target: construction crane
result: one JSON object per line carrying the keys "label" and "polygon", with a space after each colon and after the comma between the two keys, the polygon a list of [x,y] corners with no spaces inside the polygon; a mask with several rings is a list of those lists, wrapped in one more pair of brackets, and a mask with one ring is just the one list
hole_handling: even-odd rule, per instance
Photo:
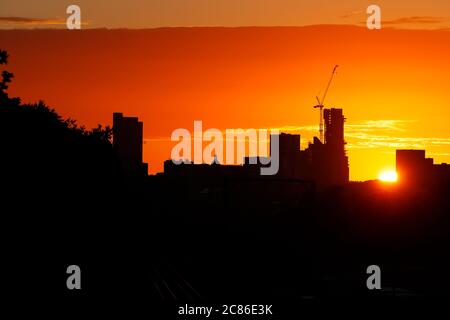
{"label": "construction crane", "polygon": [[323,114],[324,102],[330,86],[337,68],[338,66],[339,65],[335,65],[333,69],[332,73],[322,97],[322,99],[320,99],[316,95],[316,99],[319,105],[315,105],[314,108],[319,108],[320,113],[319,128],[320,141],[324,144],[324,139],[323,134],[324,136]]}

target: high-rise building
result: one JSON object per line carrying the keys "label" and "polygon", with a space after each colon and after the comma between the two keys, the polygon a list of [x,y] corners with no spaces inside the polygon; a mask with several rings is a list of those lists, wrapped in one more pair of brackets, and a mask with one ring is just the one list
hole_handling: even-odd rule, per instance
{"label": "high-rise building", "polygon": [[345,144],[344,137],[344,125],[345,119],[342,109],[333,108],[329,109],[324,109],[323,114],[325,129],[325,139],[324,143],[335,148],[340,151],[344,151]]}
{"label": "high-rise building", "polygon": [[425,150],[396,150],[396,170],[399,177],[399,182],[409,184],[422,183],[433,180],[436,166],[434,166],[432,158],[425,158]]}
{"label": "high-rise building", "polygon": [[341,109],[331,108],[333,109],[324,109],[325,139],[324,143],[316,137],[306,150],[300,150],[300,135],[282,133],[278,135],[279,143],[279,170],[278,177],[294,179],[313,180],[319,186],[327,186],[343,184],[349,182],[349,166],[345,148],[344,131],[344,126],[345,118]]}
{"label": "high-rise building", "polygon": [[[298,164],[297,160],[300,149],[300,135],[294,134],[290,134],[282,133],[278,135],[279,151],[279,165],[278,176],[286,178],[295,178],[295,169]],[[272,143],[272,135],[271,137],[271,145]]]}
{"label": "high-rise building", "polygon": [[342,109],[334,108],[329,109],[324,109],[323,112],[325,128],[324,154],[324,159],[326,168],[323,168],[326,173],[325,181],[329,184],[342,184],[349,181],[349,166],[345,148],[344,131],[344,125],[345,119]]}
{"label": "high-rise building", "polygon": [[127,176],[144,176],[148,174],[148,167],[146,163],[143,163],[143,123],[139,121],[137,117],[124,117],[122,113],[113,113],[113,148],[120,162],[122,169]]}

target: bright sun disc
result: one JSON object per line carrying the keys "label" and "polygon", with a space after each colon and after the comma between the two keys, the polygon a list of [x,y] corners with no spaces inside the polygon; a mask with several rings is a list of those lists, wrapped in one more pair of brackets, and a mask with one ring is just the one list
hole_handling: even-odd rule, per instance
{"label": "bright sun disc", "polygon": [[379,180],[385,182],[396,182],[398,178],[396,171],[392,170],[388,170],[390,171],[385,171],[380,174],[379,176]]}

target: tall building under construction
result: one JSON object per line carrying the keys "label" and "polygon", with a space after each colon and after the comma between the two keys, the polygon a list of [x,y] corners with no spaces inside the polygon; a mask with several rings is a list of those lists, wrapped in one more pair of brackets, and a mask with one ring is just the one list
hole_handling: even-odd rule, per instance
{"label": "tall building under construction", "polygon": [[[344,133],[344,126],[345,118],[341,109],[332,108],[323,110],[324,120],[324,142],[314,136],[314,141],[304,150],[300,149],[301,136],[297,134],[278,133],[279,153],[279,168],[275,177],[285,180],[294,180],[312,183],[319,187],[325,187],[346,184],[349,180],[349,166],[345,148]],[[260,176],[259,168],[261,164],[250,164],[250,157],[245,157],[243,166],[228,165],[190,164],[175,165],[170,159],[164,163],[164,174],[172,176],[196,176],[197,180],[201,177],[207,177],[207,179],[216,179],[226,177],[235,177],[246,178]],[[263,176],[267,180],[274,176]],[[271,135],[271,145],[275,136]]]}
{"label": "tall building under construction", "polygon": [[300,135],[296,134],[289,134],[281,133],[279,136],[279,159],[280,164],[278,176],[287,179],[295,179],[312,180],[319,186],[329,186],[343,184],[349,182],[349,170],[348,159],[345,148],[344,131],[344,126],[345,118],[342,109],[332,108],[323,110],[324,124],[324,142],[315,136],[312,143],[309,143],[308,148],[304,150],[300,150]]}

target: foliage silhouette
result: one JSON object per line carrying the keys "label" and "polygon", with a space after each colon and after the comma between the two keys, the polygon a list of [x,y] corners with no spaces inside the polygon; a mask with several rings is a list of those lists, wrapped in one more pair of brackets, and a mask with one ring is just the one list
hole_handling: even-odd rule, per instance
{"label": "foliage silhouette", "polygon": [[[2,203],[2,219],[8,227],[8,243],[6,250],[13,256],[20,255],[19,262],[10,273],[19,274],[26,271],[20,269],[37,261],[44,263],[40,271],[44,274],[51,273],[55,265],[62,270],[67,263],[65,253],[82,264],[85,258],[81,253],[98,243],[98,239],[112,239],[109,230],[116,230],[121,212],[112,210],[117,204],[109,201],[118,197],[122,177],[119,165],[112,148],[112,128],[100,125],[89,131],[71,118],[65,119],[42,101],[35,103],[22,103],[20,98],[10,98],[6,91],[13,76],[7,71],[3,71],[0,92],[0,196]],[[8,60],[7,51],[0,50],[1,67],[5,66]],[[19,284],[22,278],[18,276],[14,278],[14,287],[26,289],[26,283]]]}
{"label": "foliage silhouette", "polygon": [[[88,179],[84,182],[101,177],[106,178],[112,176],[117,173],[116,160],[112,151],[112,129],[108,126],[104,127],[101,125],[89,131],[83,126],[79,126],[73,118],[64,119],[53,109],[49,107],[42,101],[31,104],[22,104],[20,98],[10,98],[6,91],[13,77],[13,73],[3,70],[0,85],[0,137],[3,147],[1,160],[4,173],[13,177],[37,177],[45,174],[46,182],[55,179],[63,183],[62,177],[70,176],[74,179]],[[0,65],[6,65],[8,61],[8,53],[0,49]]]}

